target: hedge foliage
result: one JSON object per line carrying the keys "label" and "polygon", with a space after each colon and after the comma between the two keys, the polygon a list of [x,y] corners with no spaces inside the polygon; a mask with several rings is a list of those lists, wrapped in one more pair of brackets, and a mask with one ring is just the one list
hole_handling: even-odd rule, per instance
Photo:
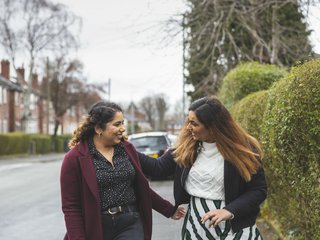
{"label": "hedge foliage", "polygon": [[13,133],[0,134],[0,142],[2,143],[0,147],[0,156],[6,155],[21,154],[42,154],[54,152],[64,152],[68,151],[67,143],[72,135],[59,135],[54,137],[46,134],[28,134],[15,132]]}
{"label": "hedge foliage", "polygon": [[314,60],[297,67],[293,68],[289,75],[274,85],[269,91],[269,99],[265,114],[265,123],[263,131],[263,142],[267,156],[266,157],[265,165],[269,186],[269,195],[268,199],[270,208],[276,215],[284,228],[291,235],[293,239],[320,239],[320,176],[319,172],[320,162],[320,60]]}
{"label": "hedge foliage", "polygon": [[250,94],[238,102],[231,108],[231,113],[234,118],[237,122],[240,122],[242,127],[246,129],[250,134],[259,140],[263,139],[262,138],[262,129],[264,118],[263,120],[265,109],[266,111],[266,106],[268,98],[268,90],[263,90]]}
{"label": "hedge foliage", "polygon": [[320,175],[319,171],[320,159],[320,60],[313,60],[291,69],[291,73],[274,83],[270,89],[253,93],[247,96],[232,106],[231,112],[235,119],[250,133],[261,141],[265,151],[264,166],[268,182],[268,209],[280,224],[287,239],[320,239]]}
{"label": "hedge foliage", "polygon": [[67,152],[69,149],[67,145],[69,141],[72,136],[69,134],[66,134],[62,135],[52,136],[52,140],[54,147],[53,151],[56,152]]}
{"label": "hedge foliage", "polygon": [[48,153],[52,152],[52,144],[50,135],[38,134],[30,134],[30,137],[31,139],[29,153],[36,154],[41,154]]}
{"label": "hedge foliage", "polygon": [[268,89],[272,84],[287,74],[286,70],[275,65],[266,64],[262,64],[255,62],[249,62],[240,64],[232,70],[224,77],[219,95],[220,100],[225,104],[229,110],[235,103],[251,93],[259,91]]}
{"label": "hedge foliage", "polygon": [[30,136],[26,134],[17,132],[14,133],[0,134],[0,144],[1,142],[0,151],[0,155],[23,154],[28,152],[30,140]]}

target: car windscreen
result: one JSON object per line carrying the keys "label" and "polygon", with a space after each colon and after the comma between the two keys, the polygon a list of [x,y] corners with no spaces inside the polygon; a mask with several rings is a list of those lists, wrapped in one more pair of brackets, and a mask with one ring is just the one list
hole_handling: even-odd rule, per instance
{"label": "car windscreen", "polygon": [[162,150],[167,148],[168,146],[167,142],[164,136],[149,136],[147,137],[142,137],[138,138],[130,139],[130,141],[138,150],[140,149],[144,149],[148,148],[152,150]]}

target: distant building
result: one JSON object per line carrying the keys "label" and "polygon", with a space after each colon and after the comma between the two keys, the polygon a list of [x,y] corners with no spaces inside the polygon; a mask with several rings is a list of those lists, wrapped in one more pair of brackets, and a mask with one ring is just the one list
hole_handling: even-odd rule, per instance
{"label": "distant building", "polygon": [[20,119],[19,110],[21,107],[21,96],[23,91],[22,87],[18,84],[10,80],[10,65],[9,61],[2,60],[1,63],[0,87],[0,133],[13,132],[19,130],[20,123]]}
{"label": "distant building", "polygon": [[[10,62],[6,60],[2,60],[1,63],[0,86],[0,133],[17,132],[22,131],[21,126],[23,115],[23,92],[25,91],[27,83],[25,79],[25,68],[17,68],[18,79],[20,79],[16,82],[11,81],[10,74]],[[32,74],[32,86],[30,98],[29,113],[26,131],[28,133],[37,133],[54,134],[54,129],[55,117],[52,103],[48,98],[48,84],[46,76],[43,78],[42,82],[39,82],[37,74]],[[81,120],[81,116],[86,112],[84,105],[76,105],[67,110],[66,114],[60,119],[60,125],[57,133],[60,134],[72,133]]]}
{"label": "distant building", "polygon": [[131,102],[127,109],[124,112],[124,116],[126,121],[127,131],[129,133],[135,133],[139,132],[150,131],[151,129],[151,127],[147,120],[146,116],[143,112],[139,111],[135,104],[132,102]]}

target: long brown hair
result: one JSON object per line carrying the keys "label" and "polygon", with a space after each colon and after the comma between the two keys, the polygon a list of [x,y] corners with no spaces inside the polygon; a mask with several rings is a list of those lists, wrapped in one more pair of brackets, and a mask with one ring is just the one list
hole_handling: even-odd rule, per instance
{"label": "long brown hair", "polygon": [[[216,142],[218,149],[224,158],[235,166],[241,176],[247,181],[251,181],[251,176],[257,172],[261,165],[262,153],[261,147],[258,141],[244,130],[240,125],[235,122],[228,111],[220,101],[215,97],[205,97],[195,101],[190,105],[189,110],[195,112],[197,118],[213,136]],[[188,122],[187,120],[181,131],[176,144],[174,152],[175,160],[180,166],[189,167],[195,162],[199,150],[201,146],[201,142],[193,139],[191,133],[187,128]]]}
{"label": "long brown hair", "polygon": [[122,108],[113,102],[99,101],[91,106],[90,111],[89,109],[88,114],[83,117],[83,121],[79,125],[74,131],[71,139],[68,144],[69,147],[72,148],[77,145],[80,141],[84,141],[89,139],[89,138],[94,136],[95,132],[95,126],[100,127],[104,131],[106,127],[106,124],[114,119],[116,112],[122,112]]}

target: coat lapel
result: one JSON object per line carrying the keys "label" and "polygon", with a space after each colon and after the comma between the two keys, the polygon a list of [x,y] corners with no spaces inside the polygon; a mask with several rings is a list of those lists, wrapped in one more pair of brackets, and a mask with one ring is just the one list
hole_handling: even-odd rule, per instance
{"label": "coat lapel", "polygon": [[86,143],[82,143],[79,150],[82,156],[79,157],[80,161],[81,170],[85,180],[90,190],[98,202],[99,202],[99,189],[97,181],[96,173],[94,167],[92,158],[89,152],[89,151],[88,147]]}

